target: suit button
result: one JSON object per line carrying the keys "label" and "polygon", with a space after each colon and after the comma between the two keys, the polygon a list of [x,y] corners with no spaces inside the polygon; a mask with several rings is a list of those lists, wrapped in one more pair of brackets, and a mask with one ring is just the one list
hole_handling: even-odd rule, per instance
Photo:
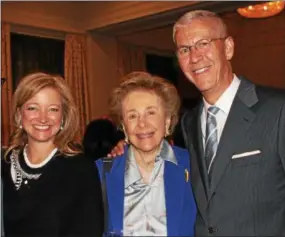
{"label": "suit button", "polygon": [[217,228],[216,230],[214,227],[210,227],[208,228],[209,234],[213,234],[213,233],[217,232]]}

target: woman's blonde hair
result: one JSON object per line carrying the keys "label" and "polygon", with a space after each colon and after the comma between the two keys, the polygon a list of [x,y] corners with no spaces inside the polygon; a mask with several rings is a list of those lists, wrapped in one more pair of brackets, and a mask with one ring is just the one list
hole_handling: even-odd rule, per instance
{"label": "woman's blonde hair", "polygon": [[122,102],[128,93],[138,90],[143,90],[153,92],[162,99],[167,116],[171,119],[169,130],[169,135],[173,132],[174,128],[178,121],[178,112],[180,108],[180,98],[176,89],[175,86],[166,80],[160,77],[151,75],[151,74],[144,72],[132,72],[121,79],[120,85],[114,89],[111,93],[109,100],[110,115],[119,127],[122,121]]}
{"label": "woman's blonde hair", "polygon": [[75,141],[77,130],[79,126],[79,122],[77,114],[77,109],[70,89],[65,80],[61,77],[38,72],[30,74],[21,79],[17,87],[13,96],[12,114],[14,115],[14,121],[16,126],[10,138],[9,146],[5,153],[5,158],[9,152],[15,148],[20,149],[26,145],[28,141],[26,132],[20,127],[21,123],[21,119],[19,115],[19,112],[23,105],[40,91],[45,88],[53,88],[60,94],[62,102],[62,112],[63,120],[62,129],[58,133],[55,138],[54,142],[59,151],[63,154],[67,156],[72,156],[77,154],[81,152],[81,148]]}

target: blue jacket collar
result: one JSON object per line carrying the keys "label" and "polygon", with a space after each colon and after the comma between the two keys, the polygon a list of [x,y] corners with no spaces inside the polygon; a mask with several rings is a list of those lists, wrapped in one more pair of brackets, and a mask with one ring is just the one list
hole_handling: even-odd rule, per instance
{"label": "blue jacket collar", "polygon": [[[167,211],[167,231],[169,236],[179,236],[179,227],[181,222],[180,217],[183,210],[184,183],[183,180],[185,180],[185,172],[183,167],[179,165],[176,165],[172,162],[165,162],[164,173],[166,207]],[[123,229],[124,205],[124,190],[125,184],[124,177],[124,173],[127,155],[123,155],[115,159],[111,172],[106,174],[107,189],[108,195],[108,202],[111,210],[109,214],[110,218],[110,227],[112,231],[121,232]],[[127,154],[127,148],[126,146],[124,154]],[[177,156],[176,154],[172,153]]]}

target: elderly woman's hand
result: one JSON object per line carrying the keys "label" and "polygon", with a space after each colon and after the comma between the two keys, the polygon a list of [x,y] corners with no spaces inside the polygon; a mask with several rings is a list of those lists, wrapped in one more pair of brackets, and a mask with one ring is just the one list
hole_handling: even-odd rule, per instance
{"label": "elderly woman's hand", "polygon": [[124,147],[126,144],[127,143],[123,140],[120,140],[112,150],[107,156],[111,158],[113,158],[119,155],[122,155],[124,152]]}

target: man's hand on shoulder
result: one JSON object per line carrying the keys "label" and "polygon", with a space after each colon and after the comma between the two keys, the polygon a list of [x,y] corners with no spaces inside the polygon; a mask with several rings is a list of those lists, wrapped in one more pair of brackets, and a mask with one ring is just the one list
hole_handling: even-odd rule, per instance
{"label": "man's hand on shoulder", "polygon": [[119,155],[125,154],[124,153],[124,147],[126,144],[127,143],[123,140],[120,140],[116,145],[107,156],[111,158],[113,158]]}

